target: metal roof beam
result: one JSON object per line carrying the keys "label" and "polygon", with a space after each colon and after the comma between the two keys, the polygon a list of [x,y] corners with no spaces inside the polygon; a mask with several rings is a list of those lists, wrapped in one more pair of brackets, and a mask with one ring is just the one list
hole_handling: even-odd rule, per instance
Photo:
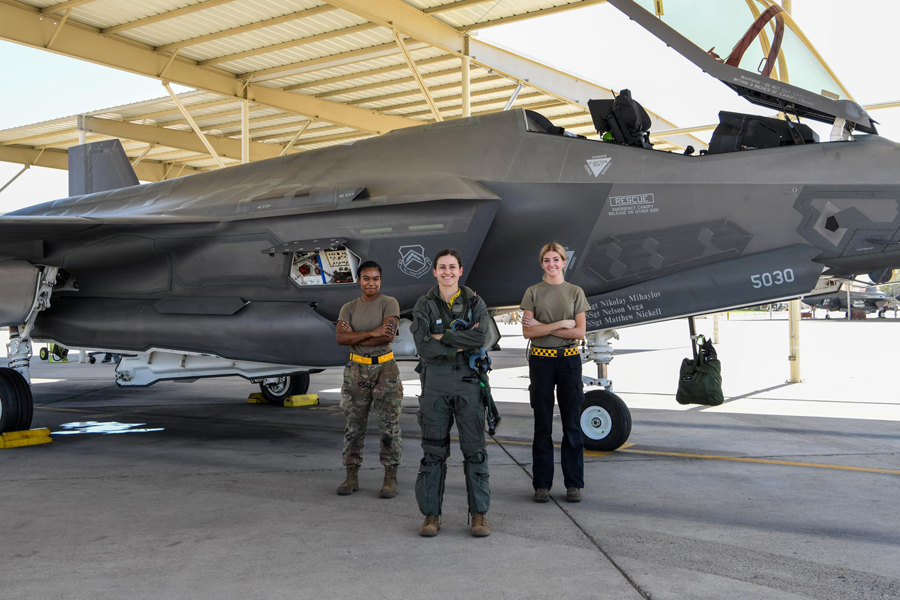
{"label": "metal roof beam", "polygon": [[342,9],[381,26],[397,30],[406,36],[411,37],[458,56],[464,54],[464,36],[459,32],[434,18],[407,4],[396,0],[325,0],[328,4]]}
{"label": "metal roof beam", "polygon": [[[327,79],[310,81],[285,87],[284,91],[291,91],[325,86],[337,83],[379,75],[394,72],[405,71],[407,68],[404,62],[399,64],[333,77]],[[415,61],[418,66],[424,66],[441,62],[446,62],[457,59],[452,55],[444,55]],[[325,97],[322,93],[315,97]],[[426,77],[430,74],[422,74]]]}
{"label": "metal roof beam", "polygon": [[336,10],[333,6],[323,5],[264,20],[249,24],[184,40],[154,48],[159,52],[169,52],[178,49],[236,35],[247,32],[301,19]]}
{"label": "metal roof beam", "polygon": [[[505,92],[514,90],[517,86],[514,82],[513,84],[489,89],[474,91],[470,91],[470,97],[477,97]],[[412,90],[409,92],[402,92],[379,97],[356,101],[354,102],[362,104],[418,94],[418,90]],[[377,107],[373,110],[384,111],[389,111],[424,105],[425,101],[417,100],[400,104],[383,107]],[[441,91],[460,87],[460,83],[453,83],[432,87],[431,91]],[[462,99],[462,94],[447,96],[435,98],[436,103],[441,103],[450,100],[458,100]],[[488,80],[503,79],[502,77],[496,76],[490,76],[473,81],[473,83],[479,83]]]}
{"label": "metal roof beam", "polygon": [[126,23],[102,29],[100,33],[107,35],[114,34],[126,30],[144,26],[211,8],[235,1],[236,0],[207,0],[202,2],[170,11],[154,15]]}
{"label": "metal roof beam", "polygon": [[[226,104],[230,104],[236,102],[236,98],[228,98],[226,99],[219,100],[203,103],[190,105],[186,105],[187,108],[191,110],[196,110],[216,107]],[[135,121],[158,118],[175,114],[180,114],[180,110],[178,108],[174,108],[147,114],[134,118],[127,119],[130,121]],[[196,117],[201,119],[204,117]]]}
{"label": "metal roof beam", "polygon": [[[205,135],[171,88],[167,82],[162,84],[189,123],[192,129],[211,155],[212,155],[220,168],[224,168],[225,166],[222,160]],[[242,147],[242,155],[244,155],[244,150]],[[78,129],[84,130],[83,126]],[[245,154],[250,154],[249,151]]]}
{"label": "metal roof beam", "polygon": [[[440,107],[440,110],[445,111],[461,110],[461,95],[438,98],[437,103],[448,101],[460,101],[460,103],[455,103],[451,105]],[[490,99],[471,103],[471,108],[494,105],[502,105],[507,102],[508,98],[500,98],[496,99]],[[517,97],[519,101],[546,96],[538,91],[533,93],[521,94]],[[412,117],[416,117],[427,116],[431,110],[423,110],[405,114],[405,116]],[[394,110],[393,108],[381,109],[387,111]],[[527,106],[521,106],[518,108],[527,108]],[[517,86],[510,86],[512,90]],[[486,114],[482,111],[480,114]],[[500,112],[501,108],[496,111]],[[473,110],[473,115],[476,114]]]}
{"label": "metal roof beam", "polygon": [[[286,138],[293,135],[290,131],[258,137],[252,141],[259,142],[267,142],[271,140],[285,139]],[[341,126],[333,126],[318,127],[309,131],[310,134],[318,134],[326,131],[343,130],[344,133],[349,133],[345,130],[348,128]],[[271,128],[263,128],[267,129],[271,130]]]}
{"label": "metal roof beam", "polygon": [[[282,124],[252,129],[250,130],[252,141],[259,142],[265,142],[274,139],[285,138],[292,135],[291,129],[306,123],[305,121],[300,121],[287,124]],[[314,128],[310,133],[318,133],[323,131],[342,130],[349,129],[341,124]],[[258,134],[268,133],[274,131],[280,131],[281,133],[265,136],[261,136]],[[229,137],[236,135],[236,132],[227,132],[222,135]]]}
{"label": "metal roof beam", "polygon": [[[269,68],[258,71],[244,73],[240,77],[245,80],[252,80],[257,82],[288,77],[293,75],[335,67],[364,60],[370,60],[401,53],[394,42],[387,43],[316,58]],[[425,43],[418,41],[406,40],[407,46],[411,51],[429,47]]]}
{"label": "metal roof beam", "polygon": [[[239,108],[192,117],[198,122],[203,122],[224,117],[236,115],[241,113],[241,109]],[[189,124],[186,118],[168,121],[158,124],[167,127],[176,125]],[[273,115],[262,117],[266,119],[275,118],[282,118],[288,116],[302,116],[291,113],[279,113],[277,115]],[[266,110],[270,110],[269,106],[251,105],[251,111]],[[220,127],[220,125],[210,125],[203,128],[206,129],[212,129]],[[187,106],[189,110],[194,107]],[[251,119],[253,122],[255,119]]]}
{"label": "metal roof beam", "polygon": [[[411,96],[419,94],[419,89],[411,89],[399,92],[354,100],[347,103],[354,106]],[[430,90],[434,92],[457,88],[462,85],[458,82],[452,82],[431,87]],[[472,84],[484,83],[504,79],[503,77],[495,75],[491,75],[480,78],[471,81]],[[477,92],[471,92],[471,95],[484,95],[484,90]],[[390,110],[395,107],[384,107],[376,110]],[[437,98],[436,101],[440,102],[444,98]],[[416,106],[422,102],[415,102]],[[501,91],[498,87],[496,91]]]}
{"label": "metal roof beam", "polygon": [[[325,92],[315,95],[316,98],[326,98],[351,94],[403,84],[412,83],[416,83],[416,77],[403,77],[364,85]],[[428,79],[457,74],[461,72],[462,68],[457,68],[427,73],[419,73],[423,79]],[[408,70],[407,66],[402,70]]]}
{"label": "metal roof beam", "polygon": [[[293,145],[295,147],[306,146],[328,142],[339,141],[344,141],[349,139],[373,137],[371,133],[359,132],[357,133],[349,133],[309,138],[305,140],[301,139]],[[273,144],[277,148],[281,147]]]}
{"label": "metal roof beam", "polygon": [[325,40],[369,30],[379,27],[379,25],[368,23],[347,27],[263,47],[201,61],[197,64],[200,66],[206,66],[224,63],[249,57],[304,45]]}
{"label": "metal roof beam", "polygon": [[[86,132],[105,135],[118,138],[144,142],[150,144],[206,154],[212,153],[217,156],[240,161],[242,156],[240,139],[206,137],[211,150],[207,148],[193,131],[184,131],[89,117],[84,117],[84,128]],[[279,156],[281,145],[250,142],[250,156],[253,161]],[[151,154],[150,159],[156,158]]]}
{"label": "metal roof beam", "polygon": [[68,10],[94,1],[96,0],[69,0],[41,9],[41,14],[50,14],[57,13]]}
{"label": "metal roof beam", "polygon": [[[68,170],[68,152],[64,150],[45,149],[37,164],[34,162],[42,151],[32,148],[9,146],[0,147],[0,162],[7,162],[17,164],[37,166],[64,170]],[[167,166],[162,163],[149,160],[144,160],[134,169],[139,180],[152,182],[163,180]],[[183,174],[187,175],[197,173],[196,169],[188,167]]]}
{"label": "metal roof beam", "polygon": [[471,31],[534,18],[581,8],[606,2],[606,0],[580,0],[580,1],[525,13],[459,27],[457,29],[462,32],[466,33]]}
{"label": "metal roof beam", "polygon": [[494,1],[496,0],[458,0],[458,1],[445,4],[424,9],[423,12],[426,14],[432,14],[451,11]]}
{"label": "metal roof beam", "polygon": [[421,75],[417,67],[415,62],[407,49],[399,31],[395,29],[393,33],[395,40],[403,55],[420,91],[424,97],[431,110],[435,120],[439,122],[443,121],[443,117],[435,104],[428,87]]}
{"label": "metal roof beam", "polygon": [[[170,57],[74,26],[68,22],[55,42],[54,51],[59,54],[159,79],[159,74]],[[249,83],[246,88],[247,99],[302,115],[316,117],[362,130],[380,133],[415,125],[414,120],[378,114],[373,112]],[[0,3],[0,39],[38,48],[43,47],[52,36],[55,28],[51,19],[41,19],[39,14],[10,4]],[[246,82],[229,74],[199,67],[176,59],[170,66],[165,79],[173,82],[237,99],[242,98]]]}

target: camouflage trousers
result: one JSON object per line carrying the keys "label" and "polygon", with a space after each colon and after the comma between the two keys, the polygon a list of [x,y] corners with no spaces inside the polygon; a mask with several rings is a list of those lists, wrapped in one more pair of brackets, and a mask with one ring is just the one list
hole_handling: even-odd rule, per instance
{"label": "camouflage trousers", "polygon": [[368,427],[368,419],[371,408],[377,414],[380,432],[380,460],[383,465],[400,465],[402,449],[402,443],[399,419],[403,394],[403,390],[397,363],[393,360],[382,364],[370,365],[352,362],[345,366],[340,407],[347,419],[342,456],[344,465],[360,465],[363,460],[363,450]]}

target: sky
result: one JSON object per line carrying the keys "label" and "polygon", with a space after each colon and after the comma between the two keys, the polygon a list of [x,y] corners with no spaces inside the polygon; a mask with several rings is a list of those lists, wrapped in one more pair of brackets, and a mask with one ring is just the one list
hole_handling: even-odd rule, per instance
{"label": "sky", "polygon": [[[716,123],[719,110],[767,114],[765,110],[745,102],[722,84],[703,74],[700,70],[609,5],[603,4],[477,31],[479,39],[505,47],[614,90],[629,88],[641,104],[681,127]],[[38,50],[0,41],[0,72],[8,84],[0,98],[0,130],[163,96],[165,92],[159,81]],[[893,42],[900,17],[900,1],[888,0],[793,0],[793,17],[859,104],[869,104],[900,100],[900,78],[896,74],[900,52]],[[0,195],[0,213],[67,196],[67,171],[34,167],[24,173]],[[900,108],[872,112],[882,135],[900,142]],[[0,162],[0,188],[23,167]],[[815,127],[821,138],[827,139],[828,127]],[[708,140],[708,133],[697,136]]]}

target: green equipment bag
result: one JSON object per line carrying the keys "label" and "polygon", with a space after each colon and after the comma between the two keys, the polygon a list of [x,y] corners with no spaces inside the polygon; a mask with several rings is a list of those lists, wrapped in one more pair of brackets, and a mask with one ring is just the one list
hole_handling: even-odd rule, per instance
{"label": "green equipment bag", "polygon": [[679,383],[676,395],[677,402],[682,405],[693,404],[712,406],[721,405],[724,401],[722,389],[721,364],[713,347],[711,341],[700,335],[697,339],[697,343],[700,347],[700,353],[694,352],[694,359],[684,359],[680,369]]}

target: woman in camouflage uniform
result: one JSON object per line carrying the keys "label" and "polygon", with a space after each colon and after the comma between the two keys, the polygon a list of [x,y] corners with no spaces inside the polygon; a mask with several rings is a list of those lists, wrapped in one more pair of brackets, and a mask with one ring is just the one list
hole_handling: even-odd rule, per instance
{"label": "woman in camouflage uniform", "polygon": [[393,297],[380,294],[381,278],[381,267],[371,260],[359,265],[357,276],[363,296],[344,305],[340,312],[336,329],[336,342],[341,345],[351,346],[350,360],[345,368],[340,407],[347,419],[342,460],[347,472],[346,480],[337,489],[338,495],[348,495],[359,489],[358,474],[361,465],[370,409],[374,409],[377,414],[381,433],[380,458],[385,470],[384,482],[380,492],[381,498],[394,498],[397,494],[397,472],[401,457],[402,443],[399,421],[403,392],[399,371],[390,348],[399,324],[399,304]]}

